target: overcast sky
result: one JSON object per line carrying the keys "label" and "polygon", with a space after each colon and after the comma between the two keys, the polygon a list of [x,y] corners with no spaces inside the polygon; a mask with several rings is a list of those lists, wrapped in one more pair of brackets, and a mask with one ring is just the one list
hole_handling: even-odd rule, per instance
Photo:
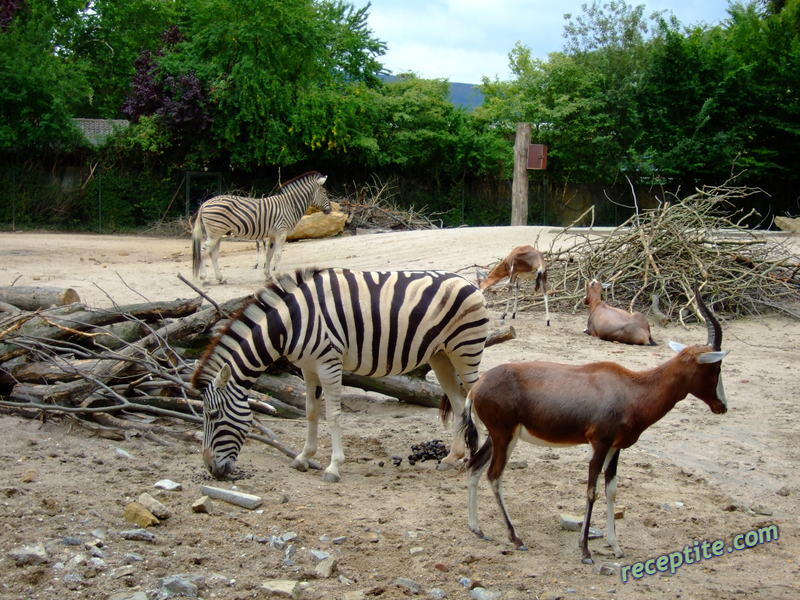
{"label": "overcast sky", "polygon": [[[411,71],[424,78],[445,78],[452,82],[480,83],[482,75],[507,81],[511,77],[508,67],[508,54],[518,40],[530,48],[536,58],[546,60],[549,53],[563,50],[564,13],[581,15],[581,4],[591,4],[591,0],[371,0],[369,23],[374,35],[388,45],[381,62],[394,74]],[[629,6],[645,5],[645,15],[665,9],[674,14],[682,25],[715,24],[727,18],[728,0],[629,0]],[[356,7],[365,6],[367,0],[351,0]]]}

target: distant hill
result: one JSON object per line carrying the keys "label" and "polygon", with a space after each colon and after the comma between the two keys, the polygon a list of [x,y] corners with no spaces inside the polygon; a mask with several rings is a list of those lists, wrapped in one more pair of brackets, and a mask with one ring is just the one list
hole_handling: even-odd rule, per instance
{"label": "distant hill", "polygon": [[479,86],[471,84],[461,83],[450,83],[450,101],[457,106],[462,106],[470,111],[481,105],[484,100],[484,94],[480,91]]}
{"label": "distant hill", "polygon": [[[454,82],[450,82],[450,100],[454,105],[463,107],[469,111],[471,111],[482,104],[484,100],[484,95],[480,90],[478,85]],[[381,75],[381,79],[386,82],[391,82],[395,81],[399,78],[394,75]]]}

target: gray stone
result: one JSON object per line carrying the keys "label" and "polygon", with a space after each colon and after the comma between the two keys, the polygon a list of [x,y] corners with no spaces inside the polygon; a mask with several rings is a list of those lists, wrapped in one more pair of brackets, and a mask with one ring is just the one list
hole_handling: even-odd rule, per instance
{"label": "gray stone", "polygon": [[199,589],[205,586],[205,578],[201,575],[182,575],[176,574],[164,578],[160,581],[159,596],[163,598],[167,598],[173,596],[187,596],[193,598],[198,596]]}
{"label": "gray stone", "polygon": [[289,580],[267,580],[261,584],[261,588],[270,595],[283,598],[291,598],[292,600],[296,600],[300,597],[301,589],[299,581]]}
{"label": "gray stone", "polygon": [[275,536],[271,536],[270,539],[270,543],[271,547],[275,549],[279,549],[279,550],[284,548],[286,544],[280,537]]}
{"label": "gray stone", "polygon": [[129,565],[124,565],[114,569],[109,572],[109,578],[116,579],[124,577],[132,576],[135,574],[135,570],[133,566]]}
{"label": "gray stone", "polygon": [[211,513],[212,507],[212,501],[207,495],[203,495],[193,502],[191,508],[193,512],[207,514]]}
{"label": "gray stone", "polygon": [[502,596],[501,592],[497,591],[491,591],[486,589],[482,587],[475,587],[470,592],[470,597],[474,600],[499,600]]}
{"label": "gray stone", "polygon": [[182,490],[182,484],[173,481],[168,479],[162,479],[155,483],[154,487],[168,491],[178,491]]}
{"label": "gray stone", "polygon": [[83,542],[80,537],[66,536],[62,539],[62,543],[67,546],[79,546],[83,544]]}
{"label": "gray stone", "polygon": [[616,562],[605,562],[595,567],[595,572],[601,575],[614,575],[618,572],[620,567],[620,563]]}
{"label": "gray stone", "polygon": [[144,529],[135,529],[131,530],[120,531],[120,535],[125,539],[135,541],[139,541],[154,542],[156,538],[154,534]]}
{"label": "gray stone", "polygon": [[315,560],[320,561],[327,559],[331,556],[329,552],[322,550],[316,549],[312,549],[308,551]]}
{"label": "gray stone", "polygon": [[140,562],[144,560],[140,554],[136,553],[127,553],[123,555],[123,562],[126,564],[132,564],[136,562]]}
{"label": "gray stone", "polygon": [[228,489],[205,485],[200,488],[201,493],[211,498],[221,500],[250,510],[260,507],[264,500],[258,496]]}
{"label": "gray stone", "polygon": [[444,589],[438,588],[434,588],[429,591],[428,596],[434,600],[443,600],[447,598],[447,594]]}
{"label": "gray stone", "polygon": [[69,589],[74,591],[80,589],[84,584],[84,580],[82,576],[76,573],[67,573],[62,579],[63,584]]}
{"label": "gray stone", "polygon": [[329,578],[333,575],[336,570],[337,566],[337,560],[333,557],[329,557],[320,561],[315,567],[315,574],[318,578],[325,579]]}
{"label": "gray stone", "polygon": [[20,547],[11,550],[7,555],[14,560],[17,566],[24,566],[46,563],[49,559],[43,543],[37,543],[32,545]]}
{"label": "gray stone", "polygon": [[128,591],[116,593],[110,596],[107,600],[148,600],[147,592],[141,591],[132,592]]}
{"label": "gray stone", "polygon": [[348,538],[345,536],[340,536],[333,538],[332,543],[338,545],[344,544],[347,540]]}
{"label": "gray stone", "polygon": [[116,449],[115,447],[115,455],[119,458],[128,459],[132,459],[135,457],[134,456],[125,450],[121,448],[117,447]]}
{"label": "gray stone", "polygon": [[167,507],[148,493],[143,493],[138,497],[138,502],[148,510],[155,516],[160,519],[166,519],[170,517],[171,513]]}
{"label": "gray stone", "polygon": [[583,517],[564,513],[561,513],[559,516],[561,528],[570,531],[580,531],[583,521]]}
{"label": "gray stone", "polygon": [[421,588],[420,584],[415,581],[408,578],[400,577],[395,579],[394,584],[399,587],[404,589],[415,595],[421,593]]}

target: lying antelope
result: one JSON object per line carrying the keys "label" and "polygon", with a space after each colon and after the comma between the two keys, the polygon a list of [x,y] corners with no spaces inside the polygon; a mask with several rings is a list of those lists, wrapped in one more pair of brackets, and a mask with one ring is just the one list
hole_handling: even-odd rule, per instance
{"label": "lying antelope", "polygon": [[[542,253],[530,245],[516,246],[507,256],[490,271],[486,278],[479,283],[480,290],[485,290],[507,277],[509,278],[509,288],[514,287],[512,319],[516,317],[519,289],[519,278],[535,280],[534,291],[542,290],[546,314],[546,325],[550,326],[547,289],[547,269]],[[508,313],[511,298],[509,298],[501,318],[504,319]]]}
{"label": "lying antelope", "polygon": [[[480,537],[484,537],[477,520],[477,486],[481,473],[489,466],[488,477],[511,539],[519,551],[526,549],[508,515],[501,490],[501,478],[508,459],[518,439],[537,444],[557,446],[592,444],[592,456],[589,466],[587,500],[580,541],[583,563],[593,563],[588,546],[588,534],[599,473],[604,470],[607,505],[607,540],[617,557],[624,556],[616,538],[614,515],[619,450],[632,446],[643,432],[669,412],[677,403],[691,393],[704,401],[715,414],[723,414],[728,410],[721,375],[721,361],[727,353],[720,350],[722,335],[720,324],[695,291],[696,300],[709,328],[707,345],[687,347],[672,341],[669,346],[679,354],[663,364],[647,371],[633,372],[613,362],[601,362],[577,366],[540,361],[503,364],[484,373],[468,394],[462,421],[470,456],[467,466],[469,478],[469,528]],[[479,450],[477,430],[470,414],[473,409],[488,430],[488,437]]]}
{"label": "lying antelope", "polygon": [[650,326],[645,316],[639,312],[630,312],[609,305],[602,300],[602,291],[603,285],[594,278],[586,287],[586,294],[584,302],[589,308],[589,315],[586,333],[604,340],[629,344],[650,345],[657,345],[651,337]]}

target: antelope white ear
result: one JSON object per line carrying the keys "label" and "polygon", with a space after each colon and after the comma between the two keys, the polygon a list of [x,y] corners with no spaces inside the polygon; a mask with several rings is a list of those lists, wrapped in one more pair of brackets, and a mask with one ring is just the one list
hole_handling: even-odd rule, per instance
{"label": "antelope white ear", "polygon": [[231,373],[230,366],[226,363],[215,377],[212,384],[215,389],[223,388],[227,385],[231,377]]}
{"label": "antelope white ear", "polygon": [[685,345],[674,341],[669,340],[668,343],[669,346],[674,352],[679,353],[686,347]]}
{"label": "antelope white ear", "polygon": [[612,285],[608,282],[606,282],[601,284],[603,289],[607,289]]}
{"label": "antelope white ear", "polygon": [[697,358],[699,363],[704,364],[718,362],[722,360],[730,351],[713,351],[700,354]]}

